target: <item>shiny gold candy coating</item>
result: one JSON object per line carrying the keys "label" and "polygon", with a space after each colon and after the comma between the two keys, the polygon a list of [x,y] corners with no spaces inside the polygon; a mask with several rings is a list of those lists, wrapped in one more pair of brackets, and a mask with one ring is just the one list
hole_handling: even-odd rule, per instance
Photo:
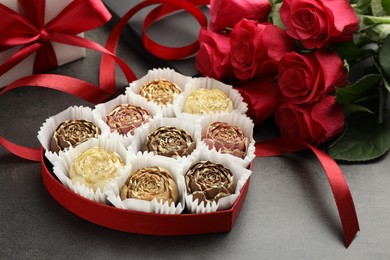
{"label": "shiny gold candy coating", "polygon": [[157,79],[142,85],[138,92],[138,94],[139,94],[144,97],[149,101],[152,101],[160,105],[172,104],[174,99],[177,95],[181,93],[181,90],[176,84],[165,79]]}
{"label": "shiny gold candy coating", "polygon": [[106,123],[110,128],[112,132],[117,131],[121,134],[125,136],[128,132],[133,135],[135,131],[135,129],[148,122],[152,117],[147,110],[140,106],[133,105],[129,104],[120,104],[113,109],[106,117]]}
{"label": "shiny gold candy coating", "polygon": [[185,180],[188,193],[193,195],[193,201],[198,200],[198,204],[205,203],[211,203],[214,201],[216,202],[220,199],[235,193],[236,185],[236,180],[234,176],[230,170],[221,164],[213,163],[209,161],[200,161],[192,166],[187,172],[185,176]]}
{"label": "shiny gold candy coating", "polygon": [[82,119],[80,120],[67,120],[59,124],[53,134],[50,144],[50,151],[59,153],[58,152],[67,148],[71,146],[74,147],[81,143],[86,141],[92,138],[97,138],[101,132],[100,129],[91,122]]}
{"label": "shiny gold candy coating", "polygon": [[69,176],[73,184],[80,183],[92,188],[95,192],[99,187],[102,192],[105,185],[113,179],[119,176],[121,171],[124,166],[124,163],[121,157],[116,153],[112,151],[107,150],[103,148],[91,148],[84,151],[84,152],[77,156],[70,168]]}
{"label": "shiny gold candy coating", "polygon": [[145,143],[144,148],[145,151],[152,152],[155,154],[173,158],[190,155],[195,147],[195,143],[193,139],[185,130],[181,129],[171,126],[163,126],[158,128],[153,132],[149,134]]}
{"label": "shiny gold candy coating", "polygon": [[209,89],[201,88],[192,92],[187,98],[184,104],[183,108],[183,112],[194,114],[203,114],[223,112],[231,112],[233,109],[233,104],[229,97],[225,93],[218,89]]}
{"label": "shiny gold candy coating", "polygon": [[120,195],[122,200],[129,198],[151,201],[155,198],[162,203],[168,202],[169,204],[173,203],[177,203],[179,195],[178,188],[176,183],[173,178],[171,174],[167,169],[161,167],[155,166],[138,169],[131,173],[125,184],[121,189]]}

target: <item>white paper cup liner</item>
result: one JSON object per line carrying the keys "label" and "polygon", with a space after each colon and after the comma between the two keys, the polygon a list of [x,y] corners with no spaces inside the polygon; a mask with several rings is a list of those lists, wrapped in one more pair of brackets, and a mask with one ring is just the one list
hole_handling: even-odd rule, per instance
{"label": "white paper cup liner", "polygon": [[233,161],[237,164],[239,164],[246,168],[248,167],[255,157],[255,141],[253,137],[253,131],[254,125],[252,120],[248,117],[236,112],[226,114],[213,114],[207,115],[202,118],[200,122],[201,130],[201,135],[206,131],[208,126],[213,123],[220,121],[228,123],[232,125],[239,126],[244,134],[249,140],[249,144],[245,158],[241,158],[230,154],[222,153],[215,148],[210,149],[208,145],[203,141],[201,141],[201,148],[204,149],[209,150],[212,155],[218,158],[221,157],[225,157],[229,160]]}
{"label": "white paper cup liner", "polygon": [[58,154],[50,151],[50,143],[52,136],[59,124],[67,120],[81,120],[83,119],[91,122],[100,128],[101,132],[109,132],[109,127],[106,125],[98,125],[98,118],[93,115],[92,109],[88,107],[78,106],[72,106],[67,109],[61,112],[56,115],[50,117],[44,122],[39,131],[37,137],[41,145],[45,151],[45,155],[50,162],[53,163],[58,159]]}
{"label": "white paper cup liner", "polygon": [[[132,165],[132,171],[127,172],[115,181],[110,183],[110,188],[105,191],[107,198],[115,207],[125,209],[151,213],[166,214],[179,214],[183,211],[185,206],[184,195],[184,191],[185,187],[183,173],[188,165],[188,164],[174,160],[175,159],[155,155],[148,153],[137,153],[137,155],[129,157],[128,164]],[[130,198],[123,200],[120,197],[120,191],[131,174],[135,170],[146,167],[151,167],[153,166],[157,166],[165,168],[171,173],[177,185],[179,193],[179,201],[175,206],[175,202],[170,204],[167,202],[163,203],[155,199],[151,201],[142,200]]]}
{"label": "white paper cup liner", "polygon": [[[191,77],[183,75],[179,73],[172,69],[166,68],[160,68],[154,69],[148,71],[146,75],[139,79],[130,83],[128,88],[126,88],[126,93],[132,92],[138,95],[139,90],[143,85],[148,83],[157,79],[164,79],[176,84],[181,90],[183,92],[185,91],[185,87],[188,81],[192,79]],[[173,104],[160,105],[156,103],[154,103],[161,108],[163,117],[175,117],[173,106]]]}
{"label": "white paper cup liner", "polygon": [[201,152],[202,147],[201,142],[201,131],[199,123],[192,124],[188,124],[188,122],[181,120],[177,118],[158,118],[146,126],[142,131],[138,131],[128,149],[134,153],[143,152],[147,152],[144,149],[144,145],[149,134],[156,130],[158,128],[162,126],[172,126],[181,129],[185,130],[193,139],[196,145],[195,149],[193,151],[190,155],[181,157],[174,158],[172,159],[179,160],[188,160],[192,162],[196,160],[195,158],[197,158]]}
{"label": "white paper cup liner", "polygon": [[[131,172],[131,165],[126,164],[127,158],[127,151],[123,145],[118,137],[114,135],[103,134],[97,138],[93,138],[79,145],[64,152],[59,152],[58,160],[54,162],[53,172],[64,186],[68,188],[77,194],[81,195],[81,196],[94,201],[102,203],[107,203],[106,197],[104,191],[109,185],[108,183],[102,192],[99,187],[96,192],[90,187],[84,184],[77,183],[73,184],[69,176],[69,172],[71,167],[77,156],[84,152],[86,150],[91,148],[100,147],[117,153],[122,159],[125,165],[121,170],[118,178],[130,170]],[[115,181],[115,179],[111,181]]]}
{"label": "white paper cup liner", "polygon": [[[213,201],[212,203],[198,203],[198,198],[193,202],[193,195],[188,193],[187,188],[185,190],[185,198],[187,210],[192,213],[206,213],[224,210],[231,208],[239,195],[242,188],[250,176],[252,171],[232,161],[225,157],[216,157],[213,153],[205,152],[198,158],[197,162],[202,161],[209,161],[213,163],[221,164],[230,170],[236,179],[237,183],[235,193],[228,196],[222,198],[218,200],[218,202]],[[188,167],[186,173],[190,167],[196,163],[196,162]]]}
{"label": "white paper cup liner", "polygon": [[[136,129],[135,128],[134,135],[138,131],[142,131],[142,127],[149,123],[155,119],[162,116],[162,112],[160,108],[151,102],[147,102],[147,100],[140,96],[133,93],[128,93],[124,95],[121,95],[114,99],[107,102],[96,105],[94,110],[92,110],[93,115],[97,118],[97,125],[105,129],[108,127],[108,132],[112,132],[107,124],[106,125],[105,119],[106,115],[110,113],[115,107],[121,104],[129,104],[142,107],[148,111],[152,116],[153,118],[149,120],[149,122],[144,124]],[[134,136],[129,133],[125,135],[121,135],[116,130],[115,133],[120,137],[122,142],[126,147],[131,144],[132,140],[133,140]]]}
{"label": "white paper cup liner", "polygon": [[[230,85],[225,84],[219,81],[212,78],[204,77],[199,78],[194,78],[190,80],[187,84],[184,92],[177,96],[173,103],[175,116],[179,118],[183,118],[185,120],[194,120],[203,116],[203,115],[187,113],[183,111],[183,107],[189,95],[194,91],[201,88],[210,89],[218,89],[225,93],[233,103],[233,110],[241,114],[245,114],[248,109],[248,105],[244,102],[242,97],[239,92]],[[230,112],[219,112],[213,114],[225,114]]]}

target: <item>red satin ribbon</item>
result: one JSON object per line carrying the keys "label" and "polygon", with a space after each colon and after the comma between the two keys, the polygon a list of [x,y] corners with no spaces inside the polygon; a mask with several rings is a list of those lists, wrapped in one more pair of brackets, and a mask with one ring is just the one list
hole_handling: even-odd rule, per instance
{"label": "red satin ribbon", "polygon": [[[197,43],[178,48],[172,48],[157,44],[147,37],[146,31],[148,26],[155,22],[159,19],[177,10],[184,10],[192,14],[202,27],[207,27],[207,18],[204,14],[195,4],[204,4],[210,2],[203,0],[184,1],[176,0],[147,0],[138,4],[125,13],[113,29],[106,43],[105,47],[109,52],[115,53],[121,33],[129,20],[139,11],[146,7],[157,4],[163,4],[158,7],[147,15],[143,27],[142,35],[144,44],[146,43],[146,48],[153,54],[166,59],[177,59],[186,57],[195,53],[198,48],[194,48]],[[111,82],[115,81],[115,77],[114,62],[110,56],[103,54],[101,62],[100,71],[105,71],[106,73],[100,75],[100,86],[103,88],[107,87]]]}
{"label": "red satin ribbon", "polygon": [[[100,68],[100,88],[81,80],[59,75],[33,75],[17,81],[3,90],[0,95],[12,89],[24,86],[41,86],[66,92],[75,95],[92,102],[97,103],[109,97],[113,92],[113,86],[115,86],[115,78],[114,61],[118,62],[130,82],[136,78],[133,72],[119,59],[114,55],[121,32],[133,15],[145,7],[155,4],[162,4],[148,14],[145,20],[143,28],[143,41],[149,51],[157,56],[168,59],[177,59],[193,54],[196,50],[197,43],[178,48],[172,48],[160,45],[149,39],[145,32],[150,25],[172,12],[183,9],[189,12],[197,19],[201,26],[207,26],[207,20],[202,12],[195,7],[199,4],[206,4],[210,1],[200,0],[187,1],[173,0],[147,0],[139,4],[127,12],[112,31],[106,44],[105,49],[98,45],[87,40],[59,33],[50,34],[50,40],[81,46],[85,46],[103,52]],[[282,138],[256,144],[256,156],[274,156],[307,149],[311,149],[320,161],[327,175],[336,203],[343,228],[346,247],[348,247],[359,230],[359,226],[352,197],[346,181],[341,170],[333,159],[328,155],[317,148],[299,140]],[[0,144],[13,153],[19,156],[30,160],[39,161],[41,155],[39,150],[19,146],[11,143],[0,136]],[[24,51],[28,52],[35,48],[34,44],[42,44],[38,42],[26,45]],[[38,37],[49,37],[45,32]],[[35,20],[37,25],[43,22]],[[30,16],[29,20],[38,19]],[[84,0],[76,1],[74,2],[83,2]],[[84,9],[84,13],[90,13]]]}
{"label": "red satin ribbon", "polygon": [[274,156],[304,150],[311,149],[317,157],[323,167],[328,179],[337,207],[344,234],[344,239],[346,247],[350,245],[356,234],[359,230],[359,225],[357,216],[352,196],[347,183],[341,170],[337,164],[329,155],[307,143],[296,139],[286,138],[278,138],[280,139],[275,139],[256,144],[256,156]]}
{"label": "red satin ribbon", "polygon": [[40,73],[58,66],[58,63],[51,42],[61,42],[64,37],[73,45],[78,45],[73,43],[73,36],[85,31],[93,29],[103,25],[112,17],[101,1],[91,0],[74,0],[67,6],[52,20],[45,24],[44,18],[45,12],[45,0],[19,0],[19,4],[24,14],[24,16],[10,9],[4,5],[0,3],[0,51],[16,46],[22,47],[4,63],[0,67],[0,76],[36,51],[36,56],[34,64],[34,73]]}

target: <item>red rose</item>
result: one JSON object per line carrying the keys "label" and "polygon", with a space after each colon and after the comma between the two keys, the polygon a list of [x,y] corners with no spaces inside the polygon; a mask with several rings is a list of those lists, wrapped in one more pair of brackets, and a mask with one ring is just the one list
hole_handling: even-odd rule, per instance
{"label": "red rose", "polygon": [[228,36],[212,32],[205,29],[201,29],[199,37],[200,48],[196,56],[196,61],[195,65],[198,70],[203,76],[207,76],[219,80],[228,80],[232,75],[232,67],[230,63],[229,55],[230,47],[230,39]]}
{"label": "red rose", "polygon": [[234,73],[237,78],[243,80],[247,80],[266,73],[273,73],[277,71],[279,62],[286,52],[292,51],[294,48],[294,41],[287,35],[283,29],[270,24],[260,24],[256,21],[243,19],[238,23],[236,25],[231,33],[231,44],[230,57]]}
{"label": "red rose", "polygon": [[213,31],[218,32],[226,30],[226,28],[233,28],[235,24],[244,18],[252,20],[256,20],[260,22],[266,22],[271,6],[268,0],[255,0],[257,1],[249,0],[210,0],[210,29]]}
{"label": "red rose", "polygon": [[237,88],[244,100],[248,104],[248,108],[247,115],[253,120],[255,124],[260,124],[275,112],[276,107],[280,105],[281,101],[281,95],[278,86],[273,77],[268,77],[264,78],[260,78],[254,79],[246,82],[242,85]]}
{"label": "red rose", "polygon": [[279,128],[282,136],[285,137],[296,138],[315,145],[325,142],[336,136],[342,132],[344,125],[344,115],[342,106],[336,103],[334,96],[327,96],[311,106],[304,106],[304,107],[288,104],[281,105],[275,112],[275,121]]}
{"label": "red rose", "polygon": [[278,82],[281,92],[285,99],[285,102],[292,104],[298,104],[311,103],[319,100],[321,97],[334,91],[336,86],[338,87],[345,86],[347,79],[347,70],[343,67],[343,63],[340,57],[335,53],[323,50],[317,50],[315,53],[299,54],[295,52],[287,53],[280,62],[278,73]]}
{"label": "red rose", "polygon": [[359,19],[353,8],[351,6],[348,0],[284,0],[280,9],[280,13],[281,19],[286,27],[288,35],[298,40],[301,40],[304,46],[309,49],[322,47],[335,42],[340,42],[347,41],[352,39],[352,34],[359,29]]}

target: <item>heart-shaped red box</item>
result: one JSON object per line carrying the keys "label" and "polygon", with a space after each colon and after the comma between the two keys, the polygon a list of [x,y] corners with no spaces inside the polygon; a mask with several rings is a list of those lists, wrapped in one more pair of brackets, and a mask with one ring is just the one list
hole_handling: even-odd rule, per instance
{"label": "heart-shaped red box", "polygon": [[73,192],[67,188],[53,175],[50,162],[45,158],[43,147],[41,150],[42,154],[41,161],[43,182],[51,196],[67,209],[80,217],[96,224],[117,230],[134,233],[153,235],[163,235],[167,236],[184,235],[224,232],[230,231],[238,217],[246,196],[248,190],[250,179],[243,186],[237,199],[230,209],[210,213],[169,215],[139,212],[131,210],[126,210],[117,208],[104,204],[95,202],[85,198]]}

